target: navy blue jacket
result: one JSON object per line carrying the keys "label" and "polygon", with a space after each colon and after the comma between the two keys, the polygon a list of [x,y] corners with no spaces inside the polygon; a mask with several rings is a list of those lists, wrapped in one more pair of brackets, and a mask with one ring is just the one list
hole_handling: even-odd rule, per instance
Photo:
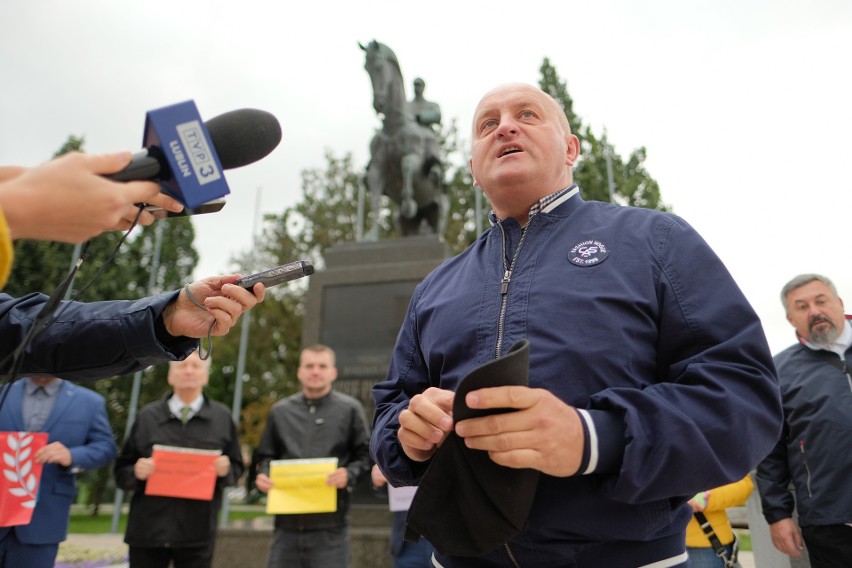
{"label": "navy blue jacket", "polygon": [[[163,362],[182,359],[198,346],[198,340],[184,337],[174,338],[167,333],[160,317],[164,308],[178,295],[177,291],[136,300],[104,301],[87,303],[79,302],[63,302],[54,317],[55,321],[37,336],[27,351],[21,375],[40,373],[53,374],[71,380],[93,380],[132,372]],[[0,361],[23,340],[48,297],[43,294],[30,294],[17,299],[0,292],[0,345],[4,346],[0,353]],[[0,368],[0,374],[8,372],[8,368]]]}
{"label": "navy blue jacket", "polygon": [[[785,420],[783,432],[774,449],[758,467],[756,479],[765,518],[770,524],[792,516],[794,508],[798,508],[798,522],[801,526],[842,524],[852,522],[852,452],[848,451],[852,435],[852,347],[845,352],[846,373],[826,360],[825,356],[841,361],[836,354],[826,351],[821,355],[801,344],[795,344],[775,357],[781,389]],[[791,480],[795,489],[795,500],[789,488]]]}
{"label": "navy blue jacket", "polygon": [[[508,286],[506,315],[502,335],[499,326],[504,259],[514,257],[523,231],[513,218],[494,225],[464,252],[442,264],[417,286],[397,340],[387,379],[373,387],[376,408],[371,453],[394,486],[417,484],[428,464],[409,461],[396,439],[400,414],[413,396],[431,386],[453,390],[468,372],[496,356],[499,342],[504,354],[517,339],[530,340],[530,386],[549,390],[570,405],[587,410],[593,421],[598,453],[586,474],[563,478],[542,475],[526,531],[506,544],[521,566],[634,566],[683,555],[689,509],[684,502],[698,491],[740,479],[772,448],[781,427],[780,399],[773,362],[758,318],[722,263],[698,234],[680,218],[660,212],[583,200],[578,195],[531,218]],[[507,550],[500,549],[476,559],[438,557],[443,566],[507,566]]]}
{"label": "navy blue jacket", "polygon": [[[79,471],[92,470],[106,465],[113,460],[116,454],[116,446],[109,423],[104,398],[96,392],[63,380],[54,406],[41,431],[49,433],[48,443],[60,442],[68,448],[72,457],[71,468],[55,464],[44,464],[38,498],[31,522],[27,525],[0,529],[0,541],[13,529],[21,542],[34,545],[58,543],[66,539],[69,520],[69,510],[76,494],[75,473]],[[24,381],[18,381],[12,385],[7,399],[0,413],[0,431],[25,431],[22,408]]]}

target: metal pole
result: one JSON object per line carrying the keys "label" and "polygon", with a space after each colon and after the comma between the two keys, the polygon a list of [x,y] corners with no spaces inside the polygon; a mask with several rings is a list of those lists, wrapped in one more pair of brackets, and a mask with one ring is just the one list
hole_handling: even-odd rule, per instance
{"label": "metal pole", "polygon": [[[235,389],[232,410],[232,418],[235,424],[239,425],[242,398],[243,384],[243,377],[245,369],[245,365],[249,332],[251,311],[242,314],[242,322],[240,342],[235,380]],[[257,189],[255,218],[253,224],[253,254],[256,249],[258,243],[257,232],[258,218],[260,214],[260,206],[261,188]],[[223,499],[219,522],[219,527],[226,527],[228,522],[230,506],[226,494]]]}
{"label": "metal pole", "polygon": [[[163,221],[156,223],[155,232],[154,249],[152,259],[151,270],[149,274],[148,289],[148,295],[153,294],[155,290],[159,267],[163,236],[165,226]],[[130,402],[128,412],[128,416],[124,436],[125,441],[129,434],[136,417],[143,371],[137,371],[133,377]],[[112,533],[118,533],[121,512],[124,496],[124,491],[116,486],[113,514],[110,531]]]}
{"label": "metal pole", "polygon": [[611,157],[611,149],[608,143],[606,131],[604,127],[603,135],[603,139],[605,159],[608,183],[609,197],[610,203],[613,203],[613,201],[615,190]]}
{"label": "metal pole", "polygon": [[363,240],[365,220],[364,218],[365,212],[364,213],[365,201],[365,191],[363,179],[359,177],[358,188],[356,222],[356,233],[355,238],[356,242],[360,242]]}
{"label": "metal pole", "polygon": [[[82,249],[82,243],[78,243],[74,245],[72,253],[71,263],[69,269],[69,273],[74,270],[74,267],[81,253]],[[63,300],[69,300],[73,295],[73,279],[67,289]]]}

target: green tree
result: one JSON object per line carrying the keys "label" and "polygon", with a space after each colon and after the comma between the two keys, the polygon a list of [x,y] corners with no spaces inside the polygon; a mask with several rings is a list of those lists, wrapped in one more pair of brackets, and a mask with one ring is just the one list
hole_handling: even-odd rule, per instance
{"label": "green tree", "polygon": [[[611,146],[607,147],[605,136],[597,136],[589,126],[583,124],[582,120],[574,111],[574,103],[568,92],[566,83],[561,80],[555,68],[548,58],[544,58],[540,68],[541,78],[539,84],[540,88],[552,96],[563,108],[575,134],[580,138],[581,148],[581,158],[574,170],[574,178],[586,199],[601,201],[611,201],[622,204],[667,211],[668,207],[662,202],[659,185],[645,169],[646,149],[642,147],[633,150],[626,159],[614,152]],[[609,180],[607,169],[607,150],[609,153],[614,191],[610,197]]]}

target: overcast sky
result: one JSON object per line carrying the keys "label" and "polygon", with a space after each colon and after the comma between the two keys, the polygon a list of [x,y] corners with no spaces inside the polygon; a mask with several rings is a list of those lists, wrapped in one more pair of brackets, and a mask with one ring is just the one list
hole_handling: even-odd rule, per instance
{"label": "overcast sky", "polygon": [[49,158],[71,134],[85,137],[87,151],[139,150],[146,111],[193,98],[205,119],[242,107],[260,108],[277,115],[285,134],[279,147],[263,161],[226,174],[232,192],[222,212],[194,218],[201,261],[196,276],[227,272],[229,257],[249,249],[257,210],[278,213],[301,197],[301,170],[325,167],[324,153],[353,154],[355,165],[366,165],[370,137],[379,124],[371,105],[371,89],[359,44],[375,39],[390,46],[399,57],[408,90],[415,75],[426,79],[426,97],[440,103],[445,121],[455,118],[465,134],[475,105],[485,91],[505,81],[538,82],[541,59],[549,57],[574,98],[574,111],[599,132],[604,127],[619,154],[644,144],[648,151],[647,168],[660,185],[663,199],[700,232],[721,257],[762,318],[773,353],[794,341],[777,296],[781,286],[799,272],[822,272],[834,280],[842,296],[852,303],[852,186],[849,175],[852,154],[852,3],[847,0],[621,0],[538,2],[487,1],[269,2],[251,1],[11,0],[0,3],[0,164],[35,165]]}

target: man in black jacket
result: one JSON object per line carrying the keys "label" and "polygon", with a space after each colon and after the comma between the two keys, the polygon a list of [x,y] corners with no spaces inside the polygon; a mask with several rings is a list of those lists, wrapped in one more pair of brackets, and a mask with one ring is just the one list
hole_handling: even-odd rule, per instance
{"label": "man in black jacket", "polygon": [[[116,484],[126,491],[133,491],[125,540],[129,547],[129,565],[134,568],[167,568],[172,561],[176,568],[201,568],[211,566],[216,530],[216,515],[221,504],[223,487],[236,484],[244,469],[237,432],[227,407],[203,396],[202,389],[208,383],[210,360],[201,360],[195,351],[183,361],[170,363],[168,381],[174,393],[141,409],[115,464]],[[200,450],[214,450],[222,452],[213,462],[216,478],[212,500],[146,495],[146,482],[157,470],[157,463],[151,456],[155,444]]]}
{"label": "man in black jacket", "polygon": [[332,383],[337,377],[334,352],[325,345],[315,345],[302,350],[297,375],[303,390],[272,406],[258,451],[260,470],[255,483],[260,492],[267,493],[274,485],[269,475],[270,461],[276,459],[298,459],[327,457],[338,458],[338,468],[327,477],[326,484],[337,488],[337,510],[331,513],[276,515],[274,538],[270,552],[268,567],[342,568],[349,565],[348,508],[350,490],[369,469],[369,435],[363,406],[354,398],[332,390]]}
{"label": "man in black jacket", "polygon": [[[852,327],[835,287],[828,278],[815,274],[804,274],[796,277],[784,286],[781,295],[788,319],[796,331],[798,342],[775,356],[781,390],[785,422],[781,437],[774,449],[758,467],[756,478],[765,518],[769,524],[772,541],[776,548],[790,556],[799,557],[806,543],[812,568],[847,568],[852,565],[852,491],[848,478],[852,470],[852,454],[848,451],[852,424]],[[801,532],[792,518],[794,506],[798,511],[798,520]],[[795,502],[789,487],[791,482],[795,489]]]}

